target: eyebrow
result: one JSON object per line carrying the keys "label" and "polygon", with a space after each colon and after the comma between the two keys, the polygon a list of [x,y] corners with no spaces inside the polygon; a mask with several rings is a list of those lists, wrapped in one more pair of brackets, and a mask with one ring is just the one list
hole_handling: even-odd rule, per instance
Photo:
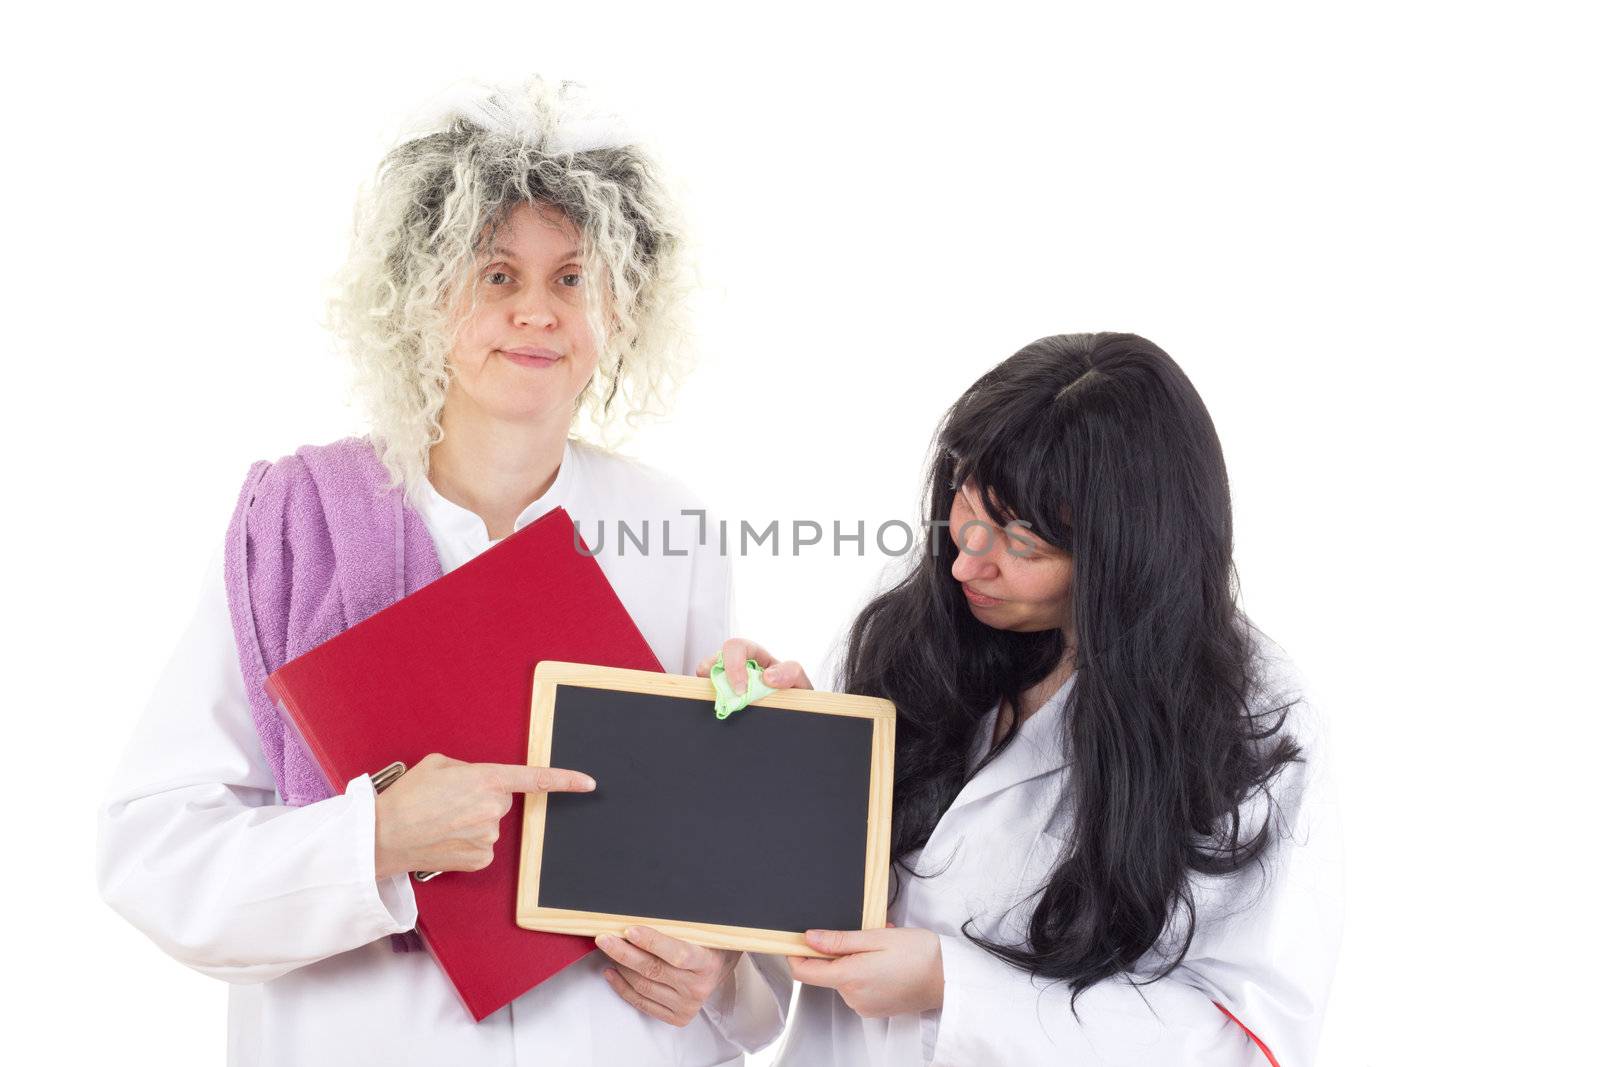
{"label": "eyebrow", "polygon": [[[512,250],[499,246],[495,246],[490,249],[490,256],[518,260],[519,258]],[[560,257],[563,262],[577,262],[582,260],[582,250],[575,248],[567,251]]]}
{"label": "eyebrow", "polygon": [[[1031,525],[1021,527],[1016,533],[1012,533],[1011,526],[1018,519],[1014,517],[1003,523],[994,523],[992,519],[988,522],[1001,534],[1012,540],[1022,540],[1027,547],[1040,555],[1048,556],[1060,551],[1057,547],[1044,539]],[[958,490],[958,494],[967,500],[968,506],[978,510],[966,490],[966,482]],[[987,501],[985,501],[984,514],[988,513]]]}
{"label": "eyebrow", "polygon": [[[970,478],[961,485],[958,491],[966,499],[969,506],[976,510],[980,510],[980,506],[968,493],[966,488],[971,480]],[[984,493],[981,505],[981,509],[986,516],[990,513],[991,502]],[[997,524],[1003,529],[1006,523]]]}

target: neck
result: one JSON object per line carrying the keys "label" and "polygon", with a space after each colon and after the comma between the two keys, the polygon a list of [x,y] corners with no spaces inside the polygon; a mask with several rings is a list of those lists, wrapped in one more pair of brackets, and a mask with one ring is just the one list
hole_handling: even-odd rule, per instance
{"label": "neck", "polygon": [[1046,677],[1022,694],[1023,712],[1019,721],[1024,720],[1036,712],[1064,685],[1075,669],[1074,659],[1069,650]]}
{"label": "neck", "polygon": [[559,469],[571,420],[557,419],[523,422],[497,419],[479,409],[469,409],[470,401],[453,388],[439,416],[444,438],[430,450],[428,478],[436,490],[448,500],[470,510],[482,519],[492,541],[510,535],[521,511],[551,488]]}
{"label": "neck", "polygon": [[[1020,695],[1021,713],[1016,718],[1014,726],[1019,728],[1024,721],[1035,713],[1064,685],[1075,669],[1075,644],[1071,631],[1066,634],[1067,640],[1065,653],[1048,675]],[[996,717],[994,736],[996,741],[1012,728],[1013,709],[1007,703],[1000,708]]]}

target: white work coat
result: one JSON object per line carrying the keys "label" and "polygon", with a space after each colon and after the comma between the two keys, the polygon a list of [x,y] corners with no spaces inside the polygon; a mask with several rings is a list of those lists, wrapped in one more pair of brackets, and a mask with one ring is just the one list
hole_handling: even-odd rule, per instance
{"label": "white work coat", "polygon": [[[945,980],[942,1010],[882,1019],[861,1019],[830,989],[802,985],[778,1061],[779,1067],[826,1065],[971,1067],[1045,1065],[1144,1067],[1254,1067],[1268,1062],[1244,1031],[1247,1026],[1271,1049],[1281,1067],[1311,1067],[1338,942],[1342,888],[1338,828],[1316,712],[1308,702],[1292,712],[1287,725],[1304,750],[1305,763],[1286,766],[1274,790],[1288,836],[1272,849],[1264,866],[1226,878],[1195,878],[1196,934],[1184,962],[1172,975],[1136,989],[1125,980],[1102,981],[1079,996],[1074,1017],[1067,985],[1040,980],[975,946],[960,929],[970,918],[975,934],[1010,945],[1025,942],[1032,909],[1071,832],[1071,816],[1062,800],[1068,777],[1061,737],[1071,678],[1039,711],[1024,721],[1014,742],[964,786],[912,864],[925,878],[901,878],[888,917],[896,926],[930,929],[939,935]],[[1299,688],[1299,681],[1279,649],[1262,639],[1277,691]],[[991,709],[979,732],[973,762],[988,751],[997,710]]]}
{"label": "white work coat", "polygon": [[[228,1063],[237,1067],[468,1064],[478,1067],[542,1067],[735,1064],[779,1035],[792,986],[782,958],[746,956],[693,1022],[681,1029],[644,1015],[617,996],[603,980],[604,955],[593,953],[476,1023],[429,952],[394,953],[386,936],[413,928],[417,906],[409,876],[375,877],[373,788],[367,774],[343,784],[342,795],[299,808],[283,806],[252,722],[230,621],[219,548],[206,573],[198,608],[140,721],[100,812],[98,876],[102,896],[170,956],[229,985]],[[597,561],[659,660],[670,671],[692,673],[696,659],[728,633],[731,597],[728,560],[700,539],[701,519],[679,513],[696,505],[680,486],[640,464],[570,441],[554,483],[515,522],[517,530],[559,505],[566,507],[591,547],[599,544],[599,521],[608,524]],[[447,572],[490,546],[479,517],[430,488],[420,511]],[[621,554],[615,522],[627,520],[636,538],[645,519],[652,523],[650,555],[629,541]],[[661,523],[671,521],[671,543],[663,546]]]}

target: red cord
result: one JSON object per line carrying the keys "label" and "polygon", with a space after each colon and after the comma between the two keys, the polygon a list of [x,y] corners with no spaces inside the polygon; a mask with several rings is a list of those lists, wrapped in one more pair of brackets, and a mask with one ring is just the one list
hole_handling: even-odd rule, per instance
{"label": "red cord", "polygon": [[1215,1006],[1225,1015],[1242,1029],[1265,1056],[1271,1067],[1281,1067],[1271,1051],[1256,1035],[1225,1007],[1221,1003],[1214,1002]]}

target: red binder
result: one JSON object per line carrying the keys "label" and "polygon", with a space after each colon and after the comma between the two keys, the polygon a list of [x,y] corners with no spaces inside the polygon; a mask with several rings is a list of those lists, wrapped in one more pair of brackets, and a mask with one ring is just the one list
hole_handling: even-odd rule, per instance
{"label": "red binder", "polygon": [[[547,659],[656,671],[663,670],[594,559],[579,552],[573,524],[564,510],[556,509],[461,566],[274,671],[265,683],[337,794],[350,780],[400,759],[410,766],[432,751],[470,762],[526,763],[534,666]],[[418,907],[417,929],[476,1021],[482,1019],[595,948],[591,938],[526,931],[514,921],[523,797],[517,796],[495,848],[492,864],[478,872],[447,872],[423,884],[412,880]]]}

